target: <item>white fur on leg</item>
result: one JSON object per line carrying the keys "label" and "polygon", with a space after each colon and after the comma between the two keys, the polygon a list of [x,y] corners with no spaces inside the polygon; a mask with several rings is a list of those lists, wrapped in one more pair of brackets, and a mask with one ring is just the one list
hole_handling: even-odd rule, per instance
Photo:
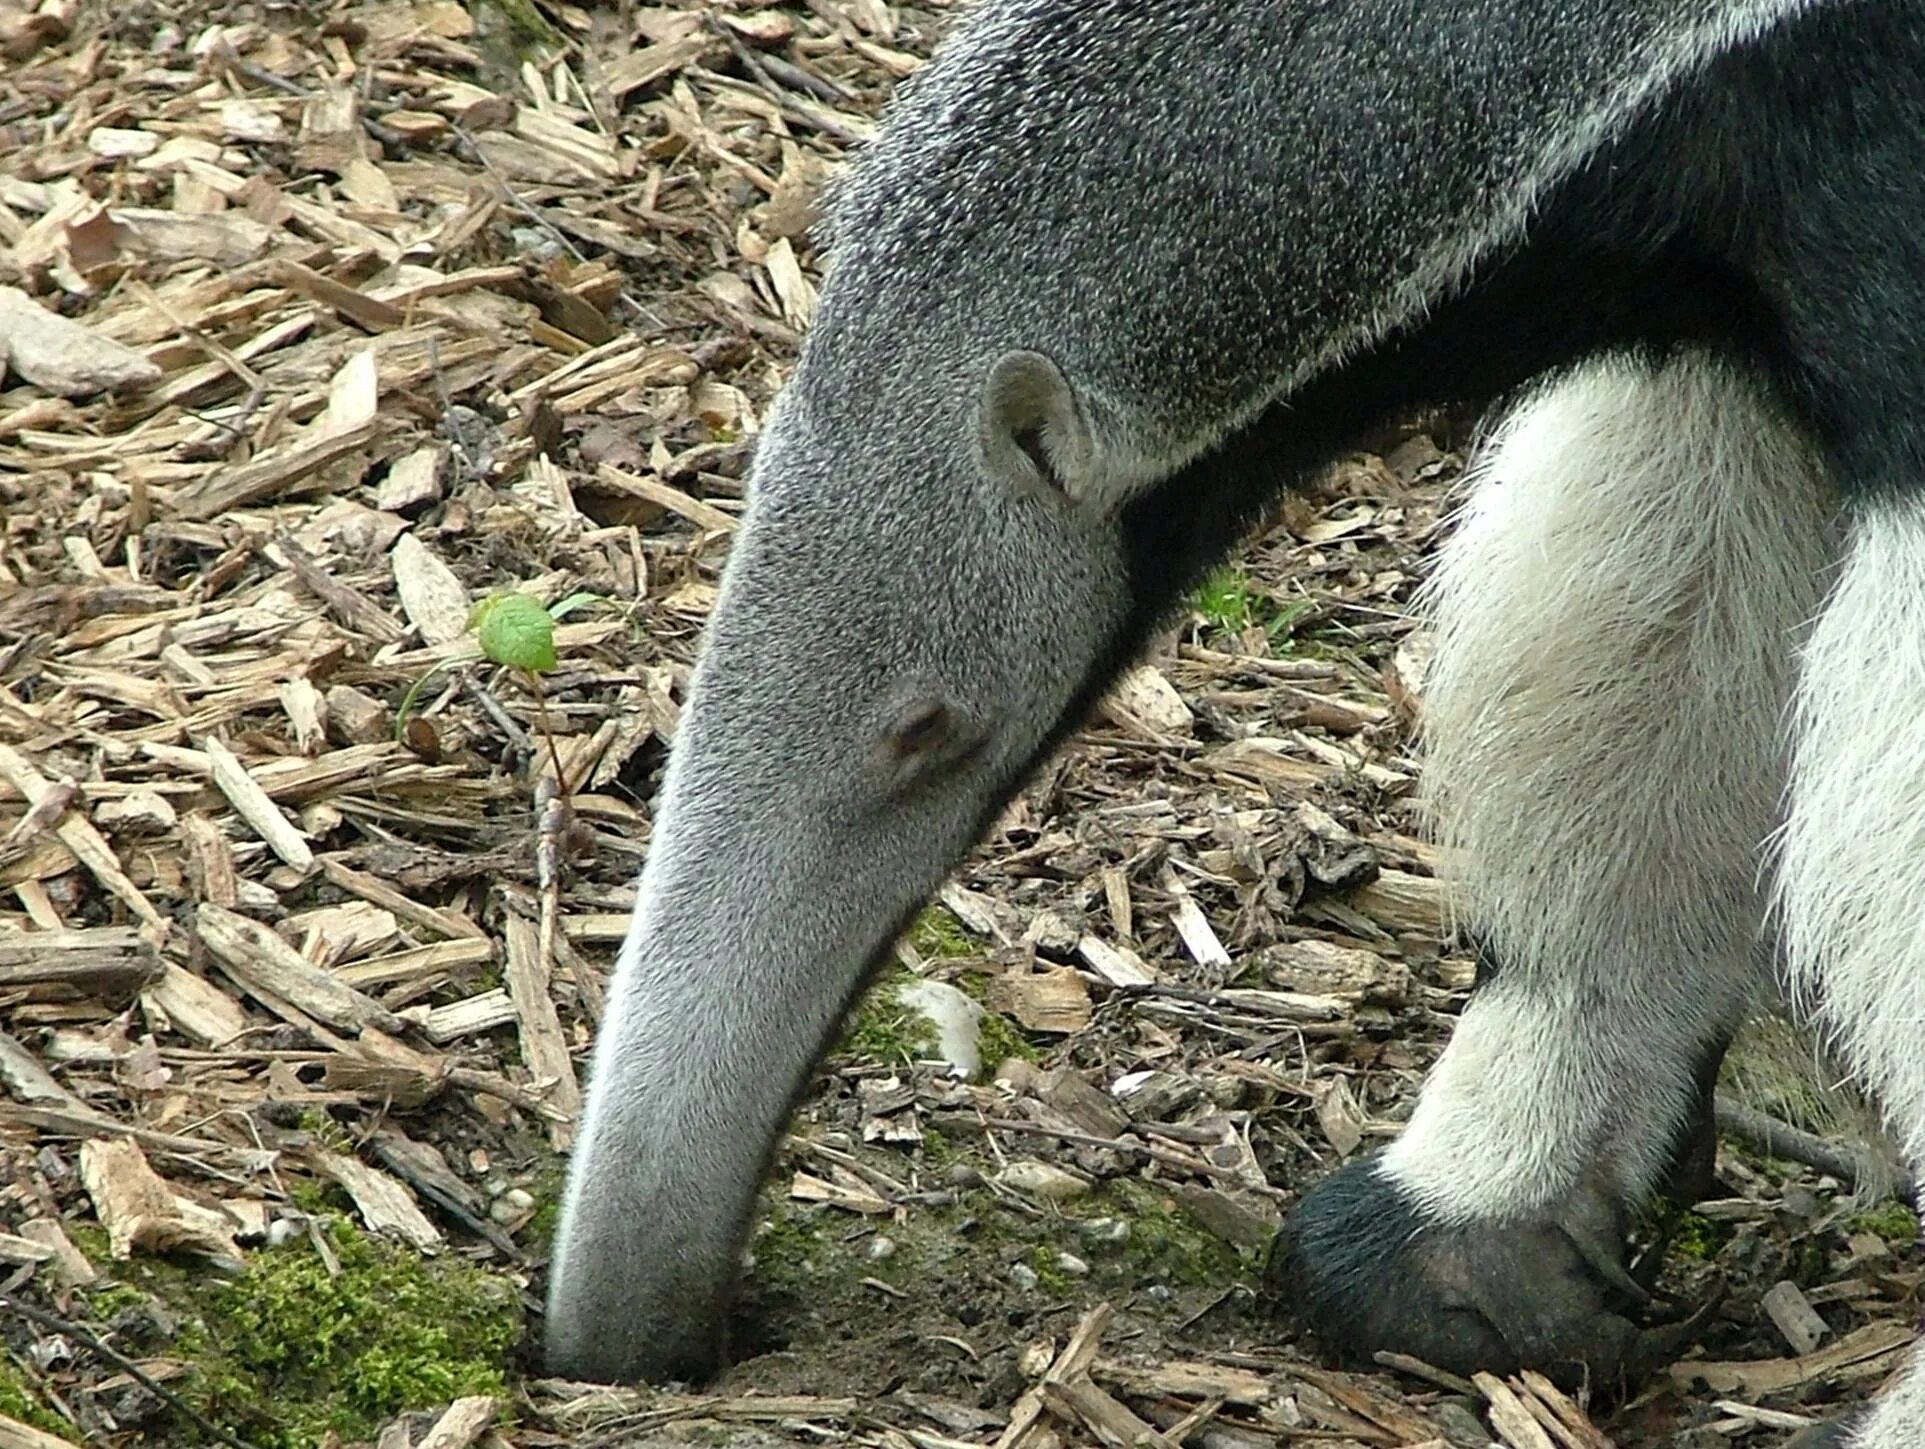
{"label": "white fur on leg", "polygon": [[1925,1349],[1914,1348],[1911,1360],[1896,1381],[1881,1394],[1868,1421],[1858,1428],[1851,1441],[1852,1449],[1918,1449],[1925,1441]]}
{"label": "white fur on leg", "polygon": [[1428,791],[1454,880],[1456,913],[1491,949],[1500,971],[1473,999],[1384,1169],[1434,1214],[1455,1221],[1528,1215],[1560,1199],[1588,1173],[1623,1201],[1655,1187],[1672,1141],[1696,1098],[1694,1077],[1707,1048],[1737,1026],[1757,984],[1757,849],[1772,827],[1786,769],[1780,735],[1798,636],[1819,598],[1819,572],[1833,555],[1830,492],[1812,451],[1746,376],[1706,356],[1683,356],[1655,369],[1626,359],[1605,360],[1559,380],[1512,414],[1479,467],[1473,499],[1428,591],[1438,642],[1424,697]]}
{"label": "white fur on leg", "polygon": [[1805,649],[1799,684],[1791,805],[1781,842],[1779,908],[1792,980],[1855,1072],[1879,1097],[1901,1146],[1914,1164],[1925,1164],[1925,500],[1909,497],[1865,504],[1854,512],[1845,567]]}
{"label": "white fur on leg", "polygon": [[[1859,1080],[1876,1095],[1913,1166],[1925,1166],[1925,711],[1925,500],[1903,496],[1862,503],[1853,512],[1845,566],[1805,649],[1798,687],[1790,811],[1780,840],[1777,900],[1792,982]],[[1914,1449],[1925,1441],[1925,1350],[1920,1351],[1853,1439],[1854,1449]]]}

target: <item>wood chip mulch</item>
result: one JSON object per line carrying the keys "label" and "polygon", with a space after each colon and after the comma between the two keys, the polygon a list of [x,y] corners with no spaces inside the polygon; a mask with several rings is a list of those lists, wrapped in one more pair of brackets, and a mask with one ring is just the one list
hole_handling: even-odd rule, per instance
{"label": "wood chip mulch", "polygon": [[[820,188],[946,26],[950,5],[821,0],[784,5],[126,4],[0,0],[0,1223],[0,1448],[269,1441],[273,1417],[223,1414],[186,1330],[144,1332],[100,1295],[142,1263],[170,1263],[194,1285],[241,1281],[276,1254],[313,1253],[339,1278],[333,1224],[492,1275],[536,1329],[546,1233],[591,1039],[695,646],[739,515],[752,440],[812,312],[821,261],[809,235]],[[1729,1297],[1688,1357],[1628,1406],[1596,1406],[1533,1375],[1465,1382],[1417,1363],[1339,1374],[1254,1303],[1262,1244],[1304,1184],[1395,1131],[1470,982],[1412,800],[1425,645],[1408,605],[1463,456],[1456,427],[1423,419],[1289,501],[1016,804],[942,895],[940,929],[904,939],[899,975],[965,987],[1018,1049],[965,1083],[920,1056],[844,1044],[795,1122],[756,1244],[751,1306],[786,1234],[820,1232],[849,1296],[760,1309],[794,1333],[755,1345],[713,1391],[613,1390],[543,1381],[509,1351],[492,1388],[403,1403],[348,1441],[424,1447],[673,1442],[948,1446],[1149,1445],[1760,1445],[1878,1383],[1914,1336],[1919,1259],[1821,1172],[1730,1150],[1680,1282]],[[470,611],[504,588],[557,607],[557,666],[538,683],[482,657]],[[1208,1280],[1092,1261],[1142,1228],[1123,1203],[1151,1201],[1228,1265]],[[156,1296],[145,1324],[197,1311]]]}

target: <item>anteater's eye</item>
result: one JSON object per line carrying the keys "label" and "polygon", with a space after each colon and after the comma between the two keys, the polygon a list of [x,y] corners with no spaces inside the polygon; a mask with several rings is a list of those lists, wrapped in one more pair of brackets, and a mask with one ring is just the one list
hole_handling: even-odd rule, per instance
{"label": "anteater's eye", "polygon": [[928,702],[911,707],[890,735],[890,748],[898,759],[906,760],[929,753],[943,743],[951,732],[951,716],[946,706],[939,702]]}

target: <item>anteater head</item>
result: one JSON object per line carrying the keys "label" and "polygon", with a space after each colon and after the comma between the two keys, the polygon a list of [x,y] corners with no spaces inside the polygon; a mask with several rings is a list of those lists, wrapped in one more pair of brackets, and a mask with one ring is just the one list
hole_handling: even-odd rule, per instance
{"label": "anteater head", "polygon": [[698,1373],[711,1365],[750,1202],[771,1145],[809,1069],[895,936],[1063,728],[1073,725],[1124,649],[1134,610],[1117,508],[1085,487],[1097,449],[1073,387],[1050,359],[1022,349],[921,364],[940,381],[905,415],[884,376],[849,376],[822,363],[828,329],[817,333],[758,445],[747,512],[728,564],[665,778],[634,920],[608,1000],[553,1270],[547,1349],[554,1370],[586,1378]]}
{"label": "anteater head", "polygon": [[[1333,455],[1386,413],[1483,361],[1497,383],[1516,382],[1557,351],[1529,356],[1521,323],[1578,347],[1587,297],[1610,326],[1609,285],[1521,264],[1522,301],[1478,313],[1490,262],[1528,256],[1525,231],[1561,214],[1546,198],[1682,72],[1803,0],[1605,0],[1549,7],[1485,0],[1330,5],[1251,0],[984,0],[943,55],[912,82],[834,207],[835,258],[812,333],[760,440],[744,516],[667,771],[635,914],[608,999],[553,1263],[545,1343],[554,1372],[601,1380],[698,1374],[713,1367],[757,1185],[796,1093],[894,936],[1057,738],[1074,726],[1187,579],[1224,549],[1265,495]],[[1453,319],[1472,347],[1424,346]],[[1593,246],[1599,229],[1582,213],[1571,232]]]}

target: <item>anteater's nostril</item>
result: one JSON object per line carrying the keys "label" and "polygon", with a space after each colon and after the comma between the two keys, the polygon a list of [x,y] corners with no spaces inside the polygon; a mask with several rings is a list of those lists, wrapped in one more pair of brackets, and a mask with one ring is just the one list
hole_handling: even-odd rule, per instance
{"label": "anteater's nostril", "polygon": [[942,745],[951,732],[951,716],[947,707],[939,702],[924,702],[911,707],[904,715],[891,735],[890,741],[893,752],[900,759],[906,760],[926,754]]}

